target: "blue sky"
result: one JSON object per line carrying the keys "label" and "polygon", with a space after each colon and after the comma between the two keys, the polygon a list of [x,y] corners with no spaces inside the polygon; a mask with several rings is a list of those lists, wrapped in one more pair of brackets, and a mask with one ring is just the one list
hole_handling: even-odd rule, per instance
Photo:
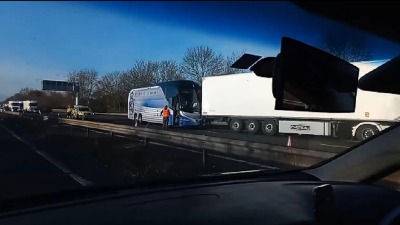
{"label": "blue sky", "polygon": [[[75,69],[85,68],[96,69],[100,75],[117,70],[124,70],[130,68],[136,60],[155,60],[174,59],[179,61],[187,48],[202,45],[206,45],[226,55],[233,51],[245,49],[250,53],[267,56],[276,55],[279,51],[281,36],[289,36],[315,46],[320,41],[321,33],[329,29],[345,29],[340,25],[303,12],[297,7],[285,2],[246,2],[240,3],[218,2],[72,2],[0,2],[0,29],[1,33],[0,50],[0,100],[10,96],[24,87],[39,88],[41,80],[46,79],[64,80],[67,73]],[[376,59],[391,57],[400,52],[400,46],[373,36],[368,39]],[[317,23],[317,19],[322,21]]]}

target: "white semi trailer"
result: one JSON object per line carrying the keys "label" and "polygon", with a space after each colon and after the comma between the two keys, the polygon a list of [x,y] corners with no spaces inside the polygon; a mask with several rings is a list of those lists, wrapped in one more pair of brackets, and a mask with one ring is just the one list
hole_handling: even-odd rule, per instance
{"label": "white semi trailer", "polygon": [[28,112],[34,112],[34,113],[38,112],[38,102],[34,100],[26,100],[24,101],[23,102],[23,111]]}
{"label": "white semi trailer", "polygon": [[[246,131],[253,134],[257,133],[261,131],[267,135],[275,135],[279,133],[288,134],[302,134],[328,136],[340,136],[345,134],[350,134],[359,140],[363,140],[379,132],[397,122],[400,115],[400,96],[392,94],[369,92],[358,89],[357,94],[355,113],[328,113],[293,111],[275,110],[275,99],[272,94],[272,78],[257,77],[253,72],[247,73],[207,77],[203,79],[202,86],[202,115],[206,121],[221,120],[228,123],[231,130],[235,132]],[[359,78],[386,62],[387,60],[381,61],[358,62],[352,63],[360,69],[360,74]],[[287,99],[286,103],[295,107],[308,107],[292,97]]]}

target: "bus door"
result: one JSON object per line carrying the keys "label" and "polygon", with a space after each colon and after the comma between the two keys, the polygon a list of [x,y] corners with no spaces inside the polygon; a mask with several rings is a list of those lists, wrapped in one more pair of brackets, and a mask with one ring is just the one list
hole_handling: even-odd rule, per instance
{"label": "bus door", "polygon": [[171,97],[169,101],[170,105],[171,109],[172,107],[173,113],[172,123],[174,126],[179,124],[179,100],[178,96],[173,96],[175,97]]}

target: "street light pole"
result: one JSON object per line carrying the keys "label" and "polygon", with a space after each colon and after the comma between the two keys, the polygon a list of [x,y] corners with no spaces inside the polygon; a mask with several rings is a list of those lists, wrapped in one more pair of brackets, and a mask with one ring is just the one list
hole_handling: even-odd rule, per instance
{"label": "street light pole", "polygon": [[76,98],[75,96],[75,105],[79,105],[79,87],[77,83],[74,83],[74,86],[73,86]]}

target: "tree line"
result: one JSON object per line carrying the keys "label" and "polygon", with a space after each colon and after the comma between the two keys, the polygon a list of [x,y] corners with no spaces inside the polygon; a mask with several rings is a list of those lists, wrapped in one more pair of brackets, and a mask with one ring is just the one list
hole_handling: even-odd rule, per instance
{"label": "tree line", "polygon": [[[102,76],[94,69],[89,69],[85,68],[73,71],[67,74],[67,78],[69,82],[73,82],[79,84],[79,104],[88,105],[98,112],[125,112],[127,108],[127,103],[128,95],[130,90],[136,88],[155,85],[160,82],[179,80],[183,79],[196,81],[200,84],[203,77],[245,72],[242,70],[229,67],[244,53],[244,50],[232,52],[230,55],[224,55],[207,46],[197,46],[187,49],[182,58],[181,62],[173,60],[149,61],[139,60],[135,61],[132,67],[126,70],[110,72]],[[69,105],[74,105],[75,97],[73,93],[69,93],[35,90],[27,87],[22,89],[17,93],[5,100],[37,100],[41,108],[65,108]]]}
{"label": "tree line", "polygon": [[[67,74],[68,81],[78,83],[79,85],[79,103],[91,106],[95,111],[102,112],[125,112],[127,107],[127,102],[128,94],[131,89],[154,85],[160,82],[186,79],[195,81],[200,84],[203,77],[245,72],[244,70],[236,69],[230,67],[246,50],[232,52],[229,56],[218,53],[208,46],[196,46],[186,50],[180,62],[174,60],[150,61],[136,60],[132,67],[126,70],[110,72],[102,76],[94,69],[88,69],[86,68],[73,71]],[[349,62],[370,60],[372,56],[367,39],[360,33],[348,33],[337,36],[338,30],[330,30],[323,35],[319,45],[321,49]],[[18,93],[5,100],[37,100],[42,108],[64,108],[68,105],[74,105],[74,95],[71,93],[64,93],[35,90],[27,88],[24,88]]]}

